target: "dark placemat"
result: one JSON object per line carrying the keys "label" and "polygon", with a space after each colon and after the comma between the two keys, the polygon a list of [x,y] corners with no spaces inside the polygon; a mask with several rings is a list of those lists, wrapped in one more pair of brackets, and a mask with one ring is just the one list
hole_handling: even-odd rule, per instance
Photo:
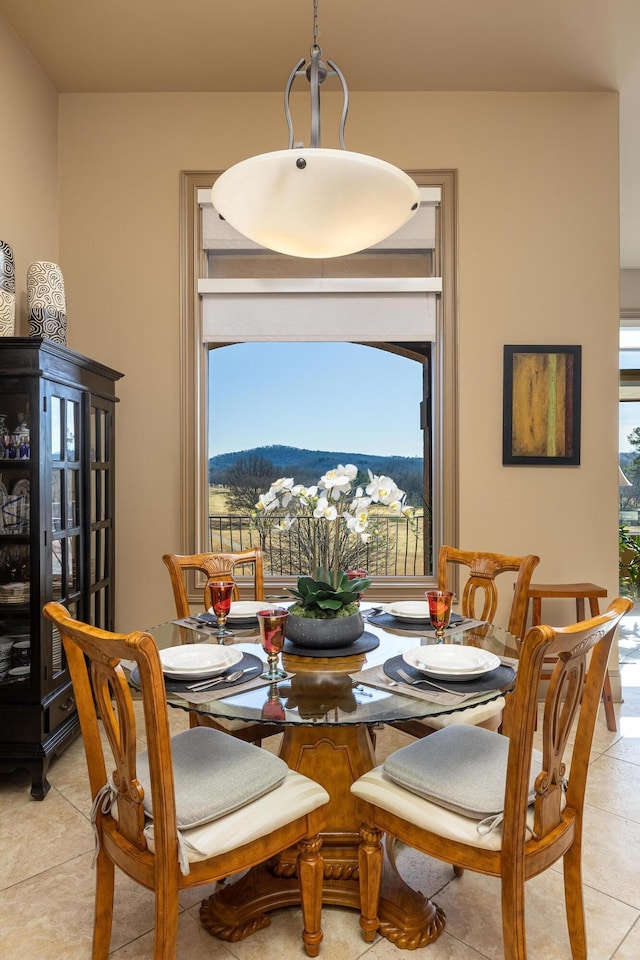
{"label": "dark placemat", "polygon": [[355,655],[371,651],[379,646],[380,640],[375,634],[365,631],[361,636],[351,643],[343,647],[315,648],[295,645],[290,639],[285,639],[283,653],[292,655],[316,658],[335,658]]}
{"label": "dark placemat", "polygon": [[[252,672],[244,673],[233,682],[220,682],[215,685],[215,690],[222,690],[241,685],[256,678],[265,667],[265,663],[257,656],[247,653],[243,653],[242,660],[230,667],[228,672],[232,673],[239,670],[248,670]],[[183,680],[178,680],[165,676],[164,678],[166,690],[170,692],[184,692],[189,685],[200,682],[205,682],[207,678],[198,678],[194,677]],[[139,687],[140,683],[137,666],[131,672],[130,678],[133,685]],[[217,678],[211,677],[212,681]]]}
{"label": "dark placemat", "polygon": [[[385,612],[381,612],[377,614],[370,614],[366,615],[366,619],[374,625],[382,627],[390,627],[409,632],[423,634],[427,631],[432,631],[433,629],[429,620],[417,622],[411,622],[399,619]],[[455,614],[451,614],[450,623],[446,629],[449,630],[455,629],[460,623],[468,622],[467,618]]]}
{"label": "dark placemat", "polygon": [[452,692],[463,693],[479,693],[487,690],[502,689],[509,686],[515,678],[514,668],[503,665],[475,679],[463,681],[434,680],[438,687],[432,686],[425,674],[406,663],[401,654],[386,661],[383,668],[386,676],[400,683],[404,682],[398,671],[401,668],[413,681],[422,678],[424,683],[418,684],[418,688],[429,689],[435,689],[443,687]]}

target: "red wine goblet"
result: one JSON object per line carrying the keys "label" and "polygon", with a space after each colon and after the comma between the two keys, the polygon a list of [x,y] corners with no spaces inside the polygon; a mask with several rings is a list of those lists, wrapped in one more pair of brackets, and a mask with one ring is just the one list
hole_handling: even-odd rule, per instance
{"label": "red wine goblet", "polygon": [[218,625],[218,629],[216,637],[221,640],[228,636],[233,636],[232,632],[226,629],[226,622],[230,610],[233,592],[235,585],[233,581],[225,580],[209,580],[207,587],[211,600],[211,606],[216,617]]}
{"label": "red wine goblet", "polygon": [[429,607],[429,612],[431,624],[435,631],[436,639],[441,643],[444,637],[444,631],[449,624],[451,612],[451,606],[453,597],[453,593],[448,591],[435,590],[425,592]]}
{"label": "red wine goblet", "polygon": [[261,674],[261,678],[270,680],[274,682],[286,678],[286,672],[278,667],[278,657],[283,648],[285,636],[285,628],[288,612],[286,607],[260,610],[257,615],[259,625],[262,648],[267,655],[268,667],[266,671]]}

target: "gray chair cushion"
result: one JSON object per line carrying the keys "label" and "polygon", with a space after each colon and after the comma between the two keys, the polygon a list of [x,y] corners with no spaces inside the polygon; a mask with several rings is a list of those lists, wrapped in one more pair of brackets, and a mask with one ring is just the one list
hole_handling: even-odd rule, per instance
{"label": "gray chair cushion", "polygon": [[[383,764],[384,773],[395,782],[409,791],[434,803],[467,817],[479,820],[499,815],[503,812],[509,740],[496,732],[473,726],[458,725],[444,728],[391,754]],[[542,768],[542,755],[534,750],[531,769],[529,803],[535,798],[534,782]]]}
{"label": "gray chair cushion", "polygon": [[[282,784],[288,772],[286,763],[267,751],[210,728],[196,727],[174,736],[171,741],[174,772],[177,824],[179,831],[210,822],[240,808]],[[146,752],[137,756],[137,775],[144,792],[143,806],[147,816],[152,817],[152,807],[148,758]]]}

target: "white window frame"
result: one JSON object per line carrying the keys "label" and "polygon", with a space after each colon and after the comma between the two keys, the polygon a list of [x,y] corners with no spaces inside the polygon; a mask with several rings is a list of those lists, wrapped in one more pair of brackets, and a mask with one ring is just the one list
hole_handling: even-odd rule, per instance
{"label": "white window frame", "polygon": [[[202,209],[198,201],[198,192],[211,187],[218,173],[182,172],[180,186],[181,269],[180,312],[181,423],[184,448],[192,452],[192,456],[183,458],[181,481],[181,550],[185,553],[207,552],[206,540],[208,507],[208,463],[206,387],[208,346],[202,340],[198,280],[206,275],[206,252],[202,248]],[[441,200],[436,221],[437,238],[435,271],[442,280],[433,363],[434,385],[432,420],[434,427],[433,462],[433,500],[432,509],[434,566],[440,544],[458,544],[458,429],[457,294],[457,171],[410,173],[420,187],[440,187]],[[434,581],[433,577],[388,578],[394,582],[384,586],[397,597],[422,596],[421,591]]]}

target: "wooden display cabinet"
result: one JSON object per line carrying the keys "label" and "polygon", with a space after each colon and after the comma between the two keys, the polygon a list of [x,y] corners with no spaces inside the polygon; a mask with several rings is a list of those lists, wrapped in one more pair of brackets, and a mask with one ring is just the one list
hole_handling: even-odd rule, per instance
{"label": "wooden display cabinet", "polygon": [[0,338],[0,770],[9,771],[25,767],[31,772],[33,798],[43,799],[49,788],[47,772],[51,758],[61,752],[79,732],[74,695],[59,634],[42,615],[43,604],[52,599],[63,603],[75,617],[107,629],[114,629],[114,442],[115,382],[123,375],[67,348],[40,338]]}

